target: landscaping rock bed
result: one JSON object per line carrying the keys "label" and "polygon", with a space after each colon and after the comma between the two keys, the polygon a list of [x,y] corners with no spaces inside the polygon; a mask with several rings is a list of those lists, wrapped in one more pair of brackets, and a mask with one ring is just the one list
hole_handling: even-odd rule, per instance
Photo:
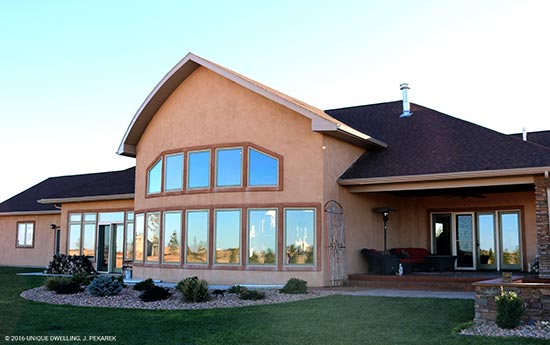
{"label": "landscaping rock bed", "polygon": [[183,302],[181,292],[173,288],[169,289],[172,294],[172,296],[166,300],[151,302],[144,302],[139,299],[140,292],[136,291],[131,288],[124,288],[120,294],[115,296],[101,297],[94,296],[85,291],[76,294],[68,295],[57,294],[42,287],[38,287],[33,289],[22,292],[21,297],[29,300],[53,304],[59,304],[89,307],[135,308],[142,309],[163,309],[167,310],[227,308],[282,303],[322,297],[336,293],[332,291],[325,291],[311,290],[306,294],[287,294],[281,293],[277,290],[261,290],[266,292],[265,299],[255,301],[239,299],[237,294],[233,294],[227,293],[223,296],[213,296],[210,301],[202,303],[191,303]]}
{"label": "landscaping rock bed", "polygon": [[550,339],[550,322],[544,321],[531,322],[527,324],[523,323],[518,327],[513,329],[504,329],[500,328],[492,321],[475,321],[471,327],[461,330],[460,334],[465,335],[473,335],[501,337],[530,337],[535,338]]}

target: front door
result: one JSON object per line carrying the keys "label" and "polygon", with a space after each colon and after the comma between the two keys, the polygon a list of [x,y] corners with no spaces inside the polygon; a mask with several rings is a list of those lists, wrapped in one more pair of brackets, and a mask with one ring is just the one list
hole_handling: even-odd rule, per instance
{"label": "front door", "polygon": [[97,260],[97,271],[104,272],[121,272],[123,256],[123,224],[110,224],[106,225],[99,225]]}

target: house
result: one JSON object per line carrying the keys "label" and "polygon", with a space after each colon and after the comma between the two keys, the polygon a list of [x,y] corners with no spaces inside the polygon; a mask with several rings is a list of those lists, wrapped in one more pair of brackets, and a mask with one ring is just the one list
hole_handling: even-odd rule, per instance
{"label": "house", "polygon": [[[529,270],[536,255],[540,255],[540,276],[550,277],[548,212],[550,149],[545,132],[534,142],[496,132],[404,100],[400,101],[323,111],[193,54],[188,54],[161,80],[135,114],[121,142],[118,154],[136,158],[135,169],[104,173],[51,178],[0,204],[1,265],[46,265],[53,252],[90,255],[99,271],[119,272],[124,260],[132,260],[134,276],[176,281],[188,276],[198,276],[216,284],[280,284],[294,276],[308,281],[311,286],[323,286],[346,279],[345,274],[366,272],[367,266],[359,251],[363,248],[423,247],[438,255],[457,255],[457,270]],[[383,230],[383,218],[372,209],[384,207],[397,210],[389,214],[387,238]]]}

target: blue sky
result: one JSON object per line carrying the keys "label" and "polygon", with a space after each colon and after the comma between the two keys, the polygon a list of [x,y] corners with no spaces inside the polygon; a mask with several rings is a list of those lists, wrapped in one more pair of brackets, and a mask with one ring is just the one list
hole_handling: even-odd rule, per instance
{"label": "blue sky", "polygon": [[400,98],[399,83],[410,82],[410,100],[505,133],[550,129],[550,110],[547,105],[550,78],[547,16],[550,11],[550,2],[533,0],[465,1],[440,0],[336,1],[304,0],[278,1],[106,1],[0,0],[0,162],[0,201],[5,199],[51,176],[123,169],[134,164],[133,159],[117,156],[115,152],[133,115],[158,81],[189,51],[197,54],[315,106],[324,109],[396,100]]}

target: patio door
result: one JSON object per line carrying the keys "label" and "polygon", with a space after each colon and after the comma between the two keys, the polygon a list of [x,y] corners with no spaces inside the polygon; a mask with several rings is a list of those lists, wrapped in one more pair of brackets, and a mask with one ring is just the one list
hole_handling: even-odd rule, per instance
{"label": "patio door", "polygon": [[123,237],[124,233],[123,228],[123,224],[109,224],[107,225],[99,225],[97,259],[97,271],[104,272],[121,272],[123,256]]}
{"label": "patio door", "polygon": [[497,255],[498,251],[497,242],[497,230],[495,216],[494,212],[477,213],[477,251],[478,269],[487,269],[494,270],[498,269],[497,264]]}
{"label": "patio door", "polygon": [[521,243],[520,220],[520,214],[516,211],[503,211],[498,213],[499,225],[500,245],[501,249],[500,256],[501,269],[521,269],[522,265],[521,258]]}
{"label": "patio door", "polygon": [[474,213],[455,213],[455,252],[457,256],[456,265],[457,269],[470,269],[472,270],[476,268],[476,262],[474,252]]}

